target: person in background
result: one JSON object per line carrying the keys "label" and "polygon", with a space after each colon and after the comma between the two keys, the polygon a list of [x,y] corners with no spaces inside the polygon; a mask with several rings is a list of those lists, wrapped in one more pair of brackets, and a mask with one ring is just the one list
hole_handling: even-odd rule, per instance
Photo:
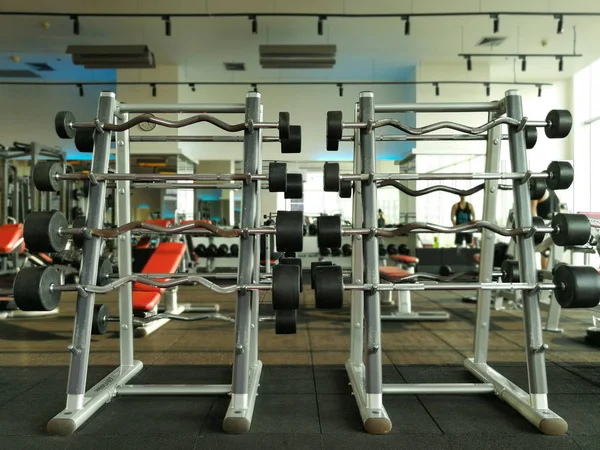
{"label": "person in background", "polygon": [[380,228],[384,228],[384,227],[386,223],[384,215],[382,210],[380,209],[378,209],[377,220],[377,227]]}
{"label": "person in background", "polygon": [[[560,201],[555,192],[547,189],[541,199],[531,201],[531,210],[532,216],[538,216],[545,220],[551,220],[554,215],[560,211]],[[548,265],[550,253],[550,248],[541,253],[541,265],[542,271],[546,269]]]}
{"label": "person in background", "polygon": [[[453,226],[466,224],[475,221],[475,214],[473,206],[465,200],[465,196],[460,196],[460,202],[453,204],[451,211],[451,218]],[[460,246],[465,244],[470,246],[473,242],[473,233],[456,233],[455,240],[455,245]]]}

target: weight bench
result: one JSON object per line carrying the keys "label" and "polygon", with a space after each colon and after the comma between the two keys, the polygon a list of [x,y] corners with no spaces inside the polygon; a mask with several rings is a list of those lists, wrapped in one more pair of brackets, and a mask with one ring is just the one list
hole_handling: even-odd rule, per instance
{"label": "weight bench", "polygon": [[[425,311],[417,312],[412,310],[411,299],[411,293],[407,290],[401,290],[397,292],[397,309],[389,314],[385,315],[381,314],[381,320],[402,321],[443,321],[449,319],[449,313],[442,311]],[[402,278],[414,273],[414,267],[418,262],[418,258],[413,257],[406,255],[391,255],[392,259],[401,264],[406,264],[407,270],[401,267],[387,266],[379,266],[379,272],[381,280],[393,283],[402,283]],[[380,297],[383,303],[391,303],[391,291],[380,291]]]}
{"label": "weight bench", "polygon": [[[0,256],[6,258],[13,257],[13,267],[9,269],[4,262],[0,276],[10,276],[15,274],[19,266],[18,257],[25,252],[23,233],[23,224],[5,224],[0,227]],[[51,311],[23,311],[17,308],[11,296],[2,296],[0,299],[0,320],[12,318],[28,318],[55,315],[59,312],[58,308]],[[41,255],[39,260],[31,255],[25,256],[39,265],[44,265],[48,262],[43,258],[48,255]]]}
{"label": "weight bench", "polygon": [[[161,312],[173,315],[180,315],[185,312],[216,312],[220,309],[218,305],[203,307],[194,307],[190,304],[178,304],[177,293],[177,287],[166,289],[134,282],[133,289],[133,306],[134,316],[148,317]],[[164,242],[159,244],[145,265],[141,273],[151,274],[156,273],[175,273],[181,264],[186,248],[184,242]],[[134,333],[136,337],[143,337],[150,334],[170,321],[170,318],[162,318],[137,326]],[[165,306],[164,310],[159,311],[158,305],[164,292]]]}

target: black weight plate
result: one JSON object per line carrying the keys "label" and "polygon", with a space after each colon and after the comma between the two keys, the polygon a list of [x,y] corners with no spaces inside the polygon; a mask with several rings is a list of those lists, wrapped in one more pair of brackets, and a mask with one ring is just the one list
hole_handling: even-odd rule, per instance
{"label": "black weight plate", "polygon": [[276,236],[276,248],[278,252],[301,252],[303,248],[303,211],[277,211]]}
{"label": "black weight plate", "polygon": [[297,310],[279,310],[275,312],[275,333],[279,335],[284,334],[296,334],[297,320]]}
{"label": "black weight plate", "polygon": [[327,140],[335,140],[339,141],[342,137],[343,129],[342,111],[328,111],[327,114],[326,132]]}
{"label": "black weight plate", "polygon": [[586,344],[592,345],[595,346],[600,346],[600,329],[594,328],[596,327],[591,327],[586,330],[586,335],[585,340]]}
{"label": "black weight plate", "polygon": [[348,180],[342,180],[340,181],[339,190],[339,197],[342,198],[351,198],[352,196],[352,190],[353,186],[352,181]]}
{"label": "black weight plate", "polygon": [[331,253],[330,249],[326,247],[321,247],[323,248],[319,248],[319,255],[323,257],[326,257],[331,255]]}
{"label": "black weight plate", "polygon": [[552,233],[552,238],[554,243],[559,246],[570,246],[587,244],[590,238],[591,232],[591,225],[589,220],[584,214],[575,214],[557,213],[552,219],[551,225],[556,231]]}
{"label": "black weight plate", "polygon": [[450,276],[454,273],[450,265],[442,265],[439,270],[439,275],[447,277],[448,276]]}
{"label": "black weight plate", "polygon": [[318,228],[316,224],[315,223],[311,223],[308,227],[308,231],[309,235],[314,236],[316,236],[318,232]]}
{"label": "black weight plate", "polygon": [[110,278],[113,273],[113,265],[111,259],[102,256],[99,260],[98,269],[97,286],[104,286],[110,282]]}
{"label": "black weight plate", "polygon": [[571,130],[573,122],[571,113],[567,110],[551,110],[546,117],[546,121],[550,123],[545,128],[545,133],[548,138],[555,139],[561,139],[567,137]]}
{"label": "black weight plate", "polygon": [[301,275],[299,266],[295,265],[278,264],[273,266],[272,281],[272,304],[274,310],[295,310],[299,308]]}
{"label": "black weight plate", "polygon": [[537,128],[533,126],[526,126],[524,129],[526,148],[529,149],[533,149],[535,146],[537,142],[538,134]]}
{"label": "black weight plate", "polygon": [[545,181],[549,190],[564,190],[569,188],[573,182],[574,178],[574,168],[568,161],[552,161],[549,165],[546,171],[552,175]]}
{"label": "black weight plate", "polygon": [[68,229],[68,223],[66,218],[60,211],[40,211],[30,213],[26,218],[23,227],[23,235],[26,246],[31,253],[49,253],[60,252],[64,250],[67,244],[69,237],[68,235],[59,235],[59,229]]}
{"label": "black weight plate", "polygon": [[331,255],[334,257],[338,257],[342,255],[342,252],[340,248],[331,248]]}
{"label": "black weight plate", "polygon": [[398,254],[398,247],[394,244],[389,244],[386,249],[387,253],[390,255],[394,255]]}
{"label": "black weight plate", "polygon": [[103,335],[107,332],[108,318],[109,312],[108,307],[104,304],[95,304],[94,307],[92,326],[92,335]]}
{"label": "black weight plate", "polygon": [[237,244],[232,244],[230,247],[230,255],[233,257],[237,257],[239,254],[239,245]]}
{"label": "black weight plate", "polygon": [[213,244],[209,244],[206,250],[206,257],[216,257],[218,254],[218,249],[216,245]]}
{"label": "black weight plate", "polygon": [[343,275],[341,266],[334,265],[330,266],[323,266],[316,268],[315,277],[315,300],[317,309],[340,309],[343,305]]}
{"label": "black weight plate", "polygon": [[[542,217],[537,216],[533,216],[532,219],[532,226],[537,228],[546,226],[544,221]],[[543,242],[545,237],[545,233],[540,232],[536,232],[533,237],[535,246],[539,245]]]}
{"label": "black weight plate", "polygon": [[[79,216],[74,219],[72,223],[72,227],[75,228],[84,228],[86,225],[86,217],[84,216]],[[82,248],[85,240],[84,236],[80,234],[76,235],[72,235],[72,239],[75,246],[79,248]]]}
{"label": "black weight plate", "polygon": [[221,257],[225,257],[228,256],[229,251],[229,247],[225,244],[220,244],[217,250],[217,256]]}
{"label": "black weight plate", "polygon": [[50,292],[51,285],[61,286],[61,276],[60,272],[56,267],[50,266],[42,267],[26,267],[17,272],[13,286],[13,290],[14,300],[18,308],[24,311],[51,311],[55,309],[60,302],[61,291]]}
{"label": "black weight plate", "polygon": [[531,200],[539,200],[545,195],[547,187],[545,179],[537,178],[530,178],[529,183],[530,196]]}
{"label": "black weight plate", "polygon": [[269,192],[285,192],[287,187],[287,164],[278,162],[270,162],[269,165]]}
{"label": "black weight plate", "polygon": [[302,174],[296,173],[288,173],[287,176],[286,189],[284,195],[284,199],[303,199],[303,179]]}
{"label": "black weight plate", "polygon": [[339,192],[340,188],[340,169],[338,163],[330,163],[328,162],[324,164],[323,173],[323,184],[325,192]]}
{"label": "black weight plate", "polygon": [[56,175],[64,173],[62,167],[58,162],[44,161],[36,163],[33,169],[33,174],[32,174],[34,185],[39,191],[46,192],[56,192],[60,191],[61,183],[56,177]]}
{"label": "black weight plate", "polygon": [[402,244],[398,246],[398,254],[402,255],[406,255],[406,256],[410,255],[410,250],[406,244]]}
{"label": "black weight plate", "polygon": [[301,153],[302,144],[301,131],[301,126],[296,125],[292,125],[290,128],[290,135],[289,139],[285,139],[281,140],[281,152],[285,154]]}
{"label": "black weight plate", "polygon": [[317,235],[318,247],[321,248],[341,247],[342,243],[342,239],[341,216],[321,216],[317,218],[317,225],[318,231]]}
{"label": "black weight plate", "polygon": [[352,246],[349,244],[344,244],[342,247],[342,254],[347,257],[352,255]]}
{"label": "black weight plate", "polygon": [[378,249],[378,253],[380,258],[384,257],[387,253],[387,250],[385,245],[383,244],[379,244]]}
{"label": "black weight plate", "polygon": [[83,128],[75,130],[75,145],[77,149],[81,152],[86,153],[92,153],[94,148],[95,129],[91,128]]}
{"label": "black weight plate", "polygon": [[286,140],[290,138],[290,116],[289,112],[279,112],[278,128],[279,134],[279,140]]}
{"label": "black weight plate", "polygon": [[554,293],[557,300],[561,307],[566,308],[590,308],[598,305],[600,298],[600,276],[595,268],[590,266],[576,266],[562,265],[556,268],[553,277],[553,282],[555,286]]}
{"label": "black weight plate", "polygon": [[61,111],[56,114],[55,119],[55,129],[58,136],[63,139],[72,139],[75,134],[75,130],[70,125],[75,122],[75,118],[73,114],[69,111]]}
{"label": "black weight plate", "polygon": [[280,258],[279,260],[279,264],[288,265],[294,265],[299,267],[300,274],[299,281],[299,288],[301,293],[303,291],[302,278],[302,262],[301,258],[284,256],[284,257]]}
{"label": "black weight plate", "polygon": [[520,279],[519,263],[515,260],[504,260],[501,265],[502,281],[509,283],[518,283]]}
{"label": "black weight plate", "polygon": [[334,264],[330,261],[318,261],[316,262],[311,262],[311,289],[315,289],[315,279],[316,271],[318,267],[328,266],[332,266]]}
{"label": "black weight plate", "polygon": [[326,148],[327,151],[338,151],[339,149],[339,143],[340,141],[333,139],[327,139],[327,143]]}

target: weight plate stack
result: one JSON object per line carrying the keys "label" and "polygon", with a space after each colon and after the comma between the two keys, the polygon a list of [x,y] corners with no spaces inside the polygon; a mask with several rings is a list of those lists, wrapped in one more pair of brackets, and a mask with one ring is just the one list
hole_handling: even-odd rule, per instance
{"label": "weight plate stack", "polygon": [[296,173],[288,173],[287,176],[286,189],[284,195],[284,199],[303,199],[303,178],[302,174]]}
{"label": "weight plate stack", "polygon": [[311,262],[311,289],[315,289],[315,277],[317,268],[327,266],[331,266],[334,264],[330,261],[319,261],[315,262]]}
{"label": "weight plate stack", "polygon": [[277,211],[276,238],[276,247],[278,252],[301,252],[303,248],[303,211]]}
{"label": "weight plate stack", "polygon": [[317,235],[318,245],[319,248],[334,248],[341,247],[342,241],[341,216],[321,216],[317,218],[317,227],[318,231]]}
{"label": "weight plate stack", "polygon": [[23,227],[23,235],[26,246],[31,253],[53,253],[63,251],[66,247],[69,237],[68,235],[59,235],[59,230],[68,228],[68,222],[65,216],[59,211],[34,211],[26,217]]}
{"label": "weight plate stack", "polygon": [[301,280],[300,267],[296,265],[279,264],[273,266],[272,281],[272,303],[274,311],[283,310],[295,310],[299,308],[300,294],[300,286]]}
{"label": "weight plate stack", "polygon": [[600,276],[595,268],[590,266],[577,266],[561,265],[554,270],[553,278],[553,282],[556,287],[554,291],[555,297],[562,308],[592,308],[598,305],[600,298]]}
{"label": "weight plate stack", "polygon": [[330,266],[323,266],[316,268],[315,277],[315,300],[317,309],[340,309],[343,305],[343,275],[341,266],[334,265]]}
{"label": "weight plate stack", "polygon": [[56,267],[50,266],[43,267],[26,267],[17,272],[13,286],[13,290],[14,300],[18,308],[24,311],[51,311],[57,308],[60,302],[61,291],[50,292],[51,285],[61,285],[61,273]]}
{"label": "weight plate stack", "polygon": [[44,161],[43,162],[39,162],[34,166],[32,174],[34,185],[39,191],[46,192],[60,192],[60,181],[55,177],[63,172],[62,166],[58,162]]}
{"label": "weight plate stack", "polygon": [[287,163],[271,162],[269,165],[269,192],[285,192],[287,188]]}
{"label": "weight plate stack", "polygon": [[297,326],[297,310],[279,310],[275,312],[275,333],[279,335],[284,334],[296,334]]}

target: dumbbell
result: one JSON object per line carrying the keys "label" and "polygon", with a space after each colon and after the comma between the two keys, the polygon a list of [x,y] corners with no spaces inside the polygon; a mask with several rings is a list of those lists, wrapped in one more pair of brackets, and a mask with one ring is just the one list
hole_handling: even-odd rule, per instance
{"label": "dumbbell", "polygon": [[349,244],[345,244],[343,245],[342,246],[342,254],[347,257],[352,256],[352,246]]}
{"label": "dumbbell", "polygon": [[398,254],[407,256],[410,255],[410,250],[406,244],[402,244],[398,246]]}
{"label": "dumbbell", "polygon": [[446,277],[450,276],[454,274],[454,272],[451,266],[447,265],[442,265],[439,270],[439,275]]}
{"label": "dumbbell", "polygon": [[225,244],[222,244],[218,247],[217,252],[217,256],[221,257],[225,257],[228,255],[229,251],[229,247]]}
{"label": "dumbbell", "polygon": [[330,256],[331,254],[330,248],[326,247],[321,247],[320,246],[319,251],[320,256],[325,257]]}
{"label": "dumbbell", "polygon": [[195,254],[199,257],[205,257],[206,255],[206,249],[207,251],[206,245],[202,244],[198,244],[194,249]]}
{"label": "dumbbell", "polygon": [[338,257],[342,255],[342,252],[340,248],[331,248],[331,255],[334,257]]}
{"label": "dumbbell", "polygon": [[230,247],[230,255],[233,257],[238,257],[239,253],[239,245],[237,244],[232,244]]}
{"label": "dumbbell", "polygon": [[390,255],[396,255],[399,253],[398,248],[395,244],[389,244],[386,249],[387,253]]}
{"label": "dumbbell", "polygon": [[218,249],[216,245],[214,244],[209,244],[206,249],[206,257],[210,257],[209,258],[218,256]]}
{"label": "dumbbell", "polygon": [[308,231],[309,235],[314,236],[316,236],[318,232],[318,229],[316,224],[315,223],[311,223],[308,227]]}
{"label": "dumbbell", "polygon": [[378,249],[379,256],[380,258],[384,257],[387,253],[386,246],[382,244],[379,244]]}

